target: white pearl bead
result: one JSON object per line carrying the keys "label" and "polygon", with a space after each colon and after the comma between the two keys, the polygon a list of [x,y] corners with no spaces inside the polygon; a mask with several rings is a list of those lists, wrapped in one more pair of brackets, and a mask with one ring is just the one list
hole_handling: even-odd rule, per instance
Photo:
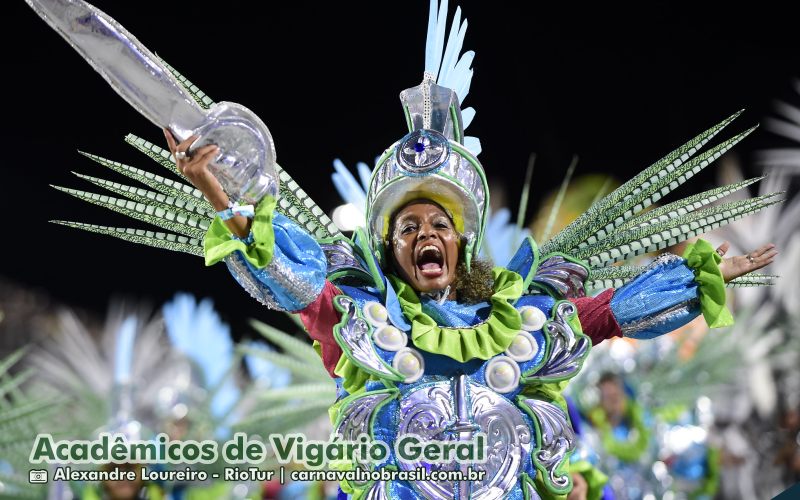
{"label": "white pearl bead", "polygon": [[386,309],[377,304],[373,304],[370,309],[372,315],[376,320],[384,322],[388,319],[388,315]]}
{"label": "white pearl bead", "polygon": [[410,348],[406,347],[398,351],[393,360],[392,365],[401,375],[405,376],[404,383],[410,383],[416,381],[424,374],[424,360],[419,352]]}
{"label": "white pearl bead", "polygon": [[374,301],[370,301],[365,303],[363,307],[363,313],[367,320],[374,326],[380,326],[386,324],[388,320],[388,312],[382,304]]}
{"label": "white pearl bead", "polygon": [[493,378],[495,382],[499,385],[505,386],[511,383],[514,379],[514,371],[509,365],[505,364],[500,364],[494,368],[493,373]]}
{"label": "white pearl bead", "polygon": [[402,373],[407,376],[413,375],[419,370],[420,364],[416,357],[410,354],[402,357],[401,361],[398,365],[398,370]]}
{"label": "white pearl bead", "polygon": [[518,364],[512,359],[506,356],[500,356],[490,360],[485,369],[487,385],[492,389],[500,393],[505,393],[510,392],[517,388],[520,378],[520,369]]}
{"label": "white pearl bead", "polygon": [[538,351],[538,344],[532,335],[525,331],[520,331],[506,350],[506,354],[515,361],[520,362],[528,361],[534,358]]}
{"label": "white pearl bead", "polygon": [[398,351],[407,345],[407,336],[404,332],[391,325],[386,325],[375,331],[373,338],[377,346],[385,350],[392,351]]}
{"label": "white pearl bead", "polygon": [[539,308],[531,306],[525,306],[519,310],[522,322],[522,328],[527,331],[536,331],[542,328],[547,320],[547,318],[543,312]]}
{"label": "white pearl bead", "polygon": [[509,349],[516,354],[520,354],[524,355],[529,349],[530,344],[525,338],[521,336],[517,336],[513,341]]}
{"label": "white pearl bead", "polygon": [[400,339],[400,333],[398,329],[394,327],[389,326],[383,330],[386,340],[391,342]]}

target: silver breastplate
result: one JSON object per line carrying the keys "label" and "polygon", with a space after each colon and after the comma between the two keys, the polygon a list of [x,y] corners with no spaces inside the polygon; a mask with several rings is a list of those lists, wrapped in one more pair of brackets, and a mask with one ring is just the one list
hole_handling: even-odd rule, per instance
{"label": "silver breastplate", "polygon": [[[346,355],[363,369],[383,379],[392,381],[396,386],[366,392],[363,396],[351,400],[340,409],[335,433],[353,441],[363,433],[371,435],[380,426],[380,435],[393,435],[395,440],[410,433],[419,436],[424,440],[453,441],[472,441],[479,432],[486,436],[486,460],[481,463],[428,463],[395,459],[391,464],[402,470],[461,470],[466,473],[468,467],[484,473],[479,481],[410,481],[407,486],[421,498],[449,500],[502,498],[520,488],[532,499],[540,498],[532,480],[538,473],[554,492],[567,492],[572,485],[565,466],[575,443],[574,433],[566,413],[554,402],[521,394],[522,390],[541,384],[558,382],[576,375],[588,350],[590,341],[570,325],[575,315],[575,308],[570,302],[559,302],[554,308],[553,317],[535,326],[536,330],[520,332],[530,338],[533,332],[541,343],[534,342],[533,353],[520,349],[499,354],[486,361],[476,362],[464,373],[452,373],[424,361],[430,356],[411,347],[405,334],[387,333],[386,315],[372,303],[358,309],[350,298],[339,295],[336,299],[345,317],[336,335]],[[378,481],[370,486],[367,498],[391,498],[393,485]],[[497,366],[513,368],[498,380],[492,380],[492,370]],[[415,362],[403,364],[403,357],[414,356]],[[387,355],[387,347],[395,354]]]}

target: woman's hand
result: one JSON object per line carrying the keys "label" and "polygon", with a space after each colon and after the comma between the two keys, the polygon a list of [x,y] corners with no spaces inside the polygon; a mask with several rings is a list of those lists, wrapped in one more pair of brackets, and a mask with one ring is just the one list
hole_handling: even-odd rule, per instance
{"label": "woman's hand", "polygon": [[[219,147],[215,145],[206,145],[192,152],[191,157],[188,153],[189,149],[199,136],[193,135],[179,143],[169,130],[165,128],[164,133],[170,150],[181,173],[183,173],[193,186],[202,192],[204,196],[216,211],[226,210],[229,205],[229,198],[216,178],[207,167],[219,152]],[[242,216],[236,216],[224,222],[232,232],[241,238],[247,237],[250,229],[250,219]]]}
{"label": "woman's hand", "polygon": [[[719,267],[723,277],[726,283],[736,278],[771,264],[778,252],[775,248],[775,245],[770,243],[759,248],[745,255],[725,258],[720,262]],[[730,246],[727,241],[720,245],[716,250],[719,255],[724,257]]]}
{"label": "woman's hand", "polygon": [[228,206],[229,199],[218,181],[208,169],[209,164],[219,152],[219,148],[215,145],[208,145],[198,149],[189,156],[188,150],[198,137],[193,135],[178,144],[169,129],[163,129],[172,155],[175,159],[179,171],[184,174],[194,187],[201,191],[216,211],[225,210]]}

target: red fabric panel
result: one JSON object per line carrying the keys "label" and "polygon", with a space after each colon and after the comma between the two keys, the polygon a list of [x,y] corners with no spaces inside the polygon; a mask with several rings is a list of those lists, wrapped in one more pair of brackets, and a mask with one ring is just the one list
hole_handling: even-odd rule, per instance
{"label": "red fabric panel", "polygon": [[324,288],[317,299],[300,312],[300,317],[310,337],[320,343],[323,365],[331,376],[335,378],[334,370],[342,354],[342,350],[335,341],[333,333],[333,326],[339,323],[342,315],[333,307],[333,298],[343,292],[326,280]]}
{"label": "red fabric panel", "polygon": [[622,337],[622,331],[614,316],[610,306],[610,301],[614,293],[614,289],[609,289],[594,297],[585,297],[570,300],[577,306],[578,314],[584,333],[592,340],[594,346],[606,339],[614,337]]}

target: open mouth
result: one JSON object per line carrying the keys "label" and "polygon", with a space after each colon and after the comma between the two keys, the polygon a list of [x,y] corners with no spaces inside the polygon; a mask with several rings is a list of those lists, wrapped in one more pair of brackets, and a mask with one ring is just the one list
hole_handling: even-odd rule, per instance
{"label": "open mouth", "polygon": [[420,272],[425,277],[432,278],[440,276],[443,274],[444,257],[440,249],[432,245],[427,245],[418,252],[416,261],[416,265]]}

